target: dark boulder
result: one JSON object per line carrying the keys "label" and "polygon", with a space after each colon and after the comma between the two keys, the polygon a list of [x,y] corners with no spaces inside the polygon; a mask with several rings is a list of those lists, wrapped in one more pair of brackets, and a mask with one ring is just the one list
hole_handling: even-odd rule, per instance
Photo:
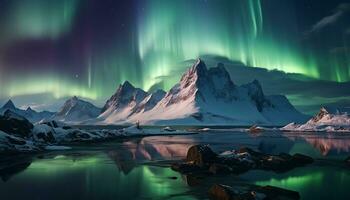
{"label": "dark boulder", "polygon": [[82,131],[77,129],[78,130],[73,130],[68,133],[66,137],[68,139],[72,142],[84,142],[91,141],[92,139],[91,135],[86,132]]}
{"label": "dark boulder", "polygon": [[255,200],[256,198],[255,193],[251,191],[247,191],[241,192],[239,193],[234,191],[232,187],[224,185],[218,184],[216,184],[210,188],[208,194],[209,192],[209,198],[213,200]]}
{"label": "dark boulder", "polygon": [[22,139],[17,137],[7,136],[6,137],[6,138],[9,143],[9,144],[16,145],[25,145],[26,143],[26,141]]}
{"label": "dark boulder", "polygon": [[238,153],[242,154],[243,153],[247,153],[252,156],[253,160],[255,158],[260,159],[266,155],[267,154],[260,153],[262,152],[255,151],[252,149],[247,147],[243,147],[239,149],[238,152]]}
{"label": "dark boulder", "polygon": [[209,194],[210,199],[217,200],[233,200],[233,196],[235,195],[233,191],[227,186],[219,184],[215,184],[210,188],[208,192]]}
{"label": "dark boulder", "polygon": [[52,120],[53,121],[47,121],[40,124],[44,124],[49,126],[53,128],[58,128],[59,127],[56,121]]}
{"label": "dark boulder", "polygon": [[204,145],[196,145],[191,147],[190,147],[187,153],[186,161],[191,163],[200,167],[202,167],[210,163],[212,163],[216,161],[217,159],[217,154],[212,151],[208,146]]}
{"label": "dark boulder", "polygon": [[302,154],[296,153],[298,154],[294,154],[292,157],[292,162],[294,162],[300,165],[304,165],[313,163],[314,159],[313,161],[313,158],[310,157]]}
{"label": "dark boulder", "polygon": [[227,174],[232,173],[232,168],[226,165],[222,164],[218,164],[214,163],[215,164],[211,164],[209,168],[209,172],[211,172],[213,174]]}
{"label": "dark boulder", "polygon": [[3,116],[0,116],[0,130],[8,134],[17,136],[22,137],[29,137],[31,132],[33,128],[33,124],[31,123],[25,118],[17,114],[10,110],[6,110]]}
{"label": "dark boulder", "polygon": [[202,145],[196,145],[191,147],[190,147],[187,153],[187,157],[185,162],[173,164],[172,169],[186,174],[191,173],[221,174],[229,173],[240,174],[253,169],[258,169],[269,170],[277,172],[283,172],[312,163],[313,159],[308,156],[300,154],[291,155],[284,153],[277,155],[271,155],[256,151],[249,148],[242,148],[237,151],[233,151],[229,154],[219,155],[212,151],[208,146]]}
{"label": "dark boulder", "polygon": [[199,172],[203,170],[198,166],[193,164],[185,163],[175,163],[171,165],[171,169],[175,171],[177,171],[181,173],[186,174],[190,173]]}
{"label": "dark boulder", "polygon": [[39,141],[42,141],[48,143],[55,143],[56,141],[56,140],[52,132],[39,132],[41,133],[37,133],[36,136]]}

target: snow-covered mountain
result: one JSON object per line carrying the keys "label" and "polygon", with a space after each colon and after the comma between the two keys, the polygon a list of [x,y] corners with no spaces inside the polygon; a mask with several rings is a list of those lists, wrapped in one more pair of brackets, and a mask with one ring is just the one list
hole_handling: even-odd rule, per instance
{"label": "snow-covered mountain", "polygon": [[34,110],[29,107],[25,110],[24,110],[17,108],[11,100],[8,100],[0,109],[0,113],[1,115],[5,113],[6,110],[9,110],[15,113],[28,119],[30,122],[35,123],[41,121],[41,120],[50,118],[55,113],[47,111],[38,112]]}
{"label": "snow-covered mountain", "polygon": [[59,111],[54,116],[53,114],[52,119],[59,121],[62,121],[68,123],[74,123],[81,122],[85,120],[96,118],[101,113],[101,109],[86,101],[80,99],[75,96],[66,101]]}
{"label": "snow-covered mountain", "polygon": [[167,125],[171,124],[192,125],[217,125],[221,124],[240,125],[263,124],[283,125],[292,121],[296,121],[300,122],[306,119],[304,115],[298,112],[289,102],[284,96],[277,95],[273,96],[265,96],[260,83],[256,80],[245,85],[239,86],[234,84],[224,66],[220,64],[216,67],[208,69],[203,61],[198,59],[194,65],[183,75],[179,83],[172,88],[164,96],[164,92],[160,91],[150,94],[138,88],[133,87],[128,81],[120,85],[117,91],[107,102],[103,109],[103,113],[98,118],[98,123],[133,123],[138,121],[144,124],[150,124]]}
{"label": "snow-covered mountain", "polygon": [[291,123],[282,128],[281,129],[281,130],[288,131],[302,131],[300,132],[309,131],[313,131],[334,132],[350,132],[350,115],[346,112],[340,112],[339,109],[334,110],[330,111],[326,108],[322,107],[318,113],[308,121],[304,124]]}

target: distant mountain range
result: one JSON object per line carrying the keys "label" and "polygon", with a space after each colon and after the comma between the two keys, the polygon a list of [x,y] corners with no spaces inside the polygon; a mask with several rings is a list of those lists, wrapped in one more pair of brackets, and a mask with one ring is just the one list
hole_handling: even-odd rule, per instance
{"label": "distant mountain range", "polygon": [[289,124],[282,128],[280,129],[284,131],[306,132],[350,132],[350,114],[349,109],[342,109],[328,108],[322,107],[319,112],[313,117],[303,124],[299,124],[294,122]]}
{"label": "distant mountain range", "polygon": [[0,114],[3,115],[7,109],[29,120],[30,122],[35,123],[42,121],[54,120],[61,121],[67,123],[80,123],[84,121],[84,120],[93,119],[97,117],[101,114],[101,109],[86,101],[80,99],[76,97],[72,97],[65,102],[58,112],[52,112],[46,111],[38,112],[34,110],[29,107],[25,110],[17,108],[11,100],[4,104],[0,109]]}
{"label": "distant mountain range", "polygon": [[0,108],[0,114],[2,115],[7,111],[5,110],[9,110],[15,113],[24,117],[30,121],[30,122],[35,123],[41,121],[41,120],[49,118],[55,114],[54,112],[45,111],[39,112],[38,112],[34,110],[29,107],[25,110],[17,108],[11,100],[7,101],[3,106],[3,107]]}
{"label": "distant mountain range", "polygon": [[32,122],[36,122],[45,119],[62,121],[66,123],[101,124],[124,124],[140,122],[141,124],[158,125],[250,125],[254,124],[271,125],[284,125],[291,122],[296,122],[301,123],[306,121],[308,117],[299,112],[293,107],[285,96],[279,95],[275,95],[269,96],[265,95],[260,84],[257,80],[247,84],[239,86],[234,83],[222,63],[216,67],[208,69],[203,61],[199,59],[184,74],[178,84],[174,86],[167,92],[160,90],[150,93],[135,87],[127,81],[122,84],[101,109],[88,102],[75,97],[68,99],[57,113],[47,112],[37,112],[29,108],[26,110],[22,110],[15,107],[11,100],[0,109],[0,113],[9,109],[27,118]]}

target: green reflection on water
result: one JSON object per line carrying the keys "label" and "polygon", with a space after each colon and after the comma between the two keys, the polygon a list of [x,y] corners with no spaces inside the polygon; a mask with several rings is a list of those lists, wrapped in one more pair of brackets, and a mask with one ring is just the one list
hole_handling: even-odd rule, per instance
{"label": "green reflection on water", "polygon": [[313,173],[306,175],[302,176],[298,176],[294,177],[293,176],[282,179],[271,178],[270,180],[264,181],[256,181],[255,183],[258,185],[270,185],[277,186],[285,188],[291,188],[294,190],[303,190],[301,189],[305,187],[305,185],[314,185],[312,186],[318,185],[322,182],[323,176],[323,174],[319,172],[315,172],[317,173]]}
{"label": "green reflection on water", "polygon": [[[66,156],[57,156],[52,159],[42,159],[36,160],[24,171],[16,175],[7,182],[0,182],[0,190],[2,197],[14,199],[20,199],[26,197],[32,199],[42,199],[50,196],[50,199],[72,199],[76,198],[87,199],[138,199],[142,198],[163,199],[167,198],[176,199],[194,199],[194,197],[186,194],[188,188],[177,173],[168,168],[145,165],[135,165],[131,171],[124,172],[118,167],[119,163],[112,160],[105,154],[81,157],[77,158]],[[26,188],[29,188],[33,192],[29,193]],[[171,179],[168,177],[177,177],[177,179]],[[13,194],[14,190],[18,191]]]}
{"label": "green reflection on water", "polygon": [[297,191],[301,194],[301,199],[348,199],[349,193],[348,187],[350,184],[350,173],[348,169],[334,166],[321,167],[317,166],[309,166],[311,167],[298,168],[287,173],[279,174],[274,173],[270,172],[261,172],[263,171],[248,173],[242,177],[244,177],[248,179],[253,181],[254,184],[261,185],[270,185],[284,188]]}

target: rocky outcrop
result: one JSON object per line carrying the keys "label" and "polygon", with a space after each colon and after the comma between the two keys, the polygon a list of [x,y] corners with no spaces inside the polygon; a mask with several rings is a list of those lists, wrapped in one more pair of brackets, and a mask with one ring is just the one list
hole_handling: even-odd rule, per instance
{"label": "rocky outcrop", "polygon": [[313,158],[300,154],[291,155],[283,153],[276,155],[265,154],[260,152],[255,151],[249,148],[242,148],[237,151],[231,151],[220,154],[214,153],[208,146],[200,145],[195,145],[190,148],[187,153],[187,157],[185,162],[172,164],[172,169],[185,174],[192,173],[209,173],[213,174],[228,173],[239,174],[247,171],[253,169],[271,170],[277,172],[284,172],[294,168],[304,166],[313,162]]}
{"label": "rocky outcrop", "polygon": [[11,135],[15,135],[21,137],[29,137],[31,132],[33,128],[34,127],[32,123],[31,123],[25,118],[17,114],[10,110],[6,110],[3,116],[0,115],[0,130],[6,133]]}
{"label": "rocky outcrop", "polygon": [[217,158],[217,154],[212,151],[208,146],[200,145],[197,145],[190,147],[187,153],[187,157],[186,158],[187,162],[196,165],[200,167],[203,167],[208,163],[216,162]]}

